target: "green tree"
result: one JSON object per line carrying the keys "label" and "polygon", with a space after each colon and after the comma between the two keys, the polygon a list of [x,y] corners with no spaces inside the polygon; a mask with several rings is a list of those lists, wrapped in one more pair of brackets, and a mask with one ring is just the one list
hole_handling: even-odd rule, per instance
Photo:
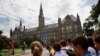
{"label": "green tree", "polygon": [[1,39],[0,40],[0,56],[1,56],[2,50],[4,48],[6,48],[6,44],[5,40]]}
{"label": "green tree", "polygon": [[100,27],[100,21],[99,23],[98,18],[100,14],[100,0],[98,0],[98,3],[97,4],[92,6],[92,9],[90,13],[91,13],[90,17],[92,17],[85,20],[89,21],[92,20],[92,25],[89,27],[96,25]]}
{"label": "green tree", "polygon": [[28,48],[29,46],[30,48],[30,44],[34,41],[38,41],[42,43],[43,45],[43,43],[40,38],[38,32],[35,32],[33,36],[28,36],[21,38],[21,44],[22,46],[23,42],[25,42]]}
{"label": "green tree", "polygon": [[89,21],[87,23],[86,21],[83,25],[83,34],[87,36],[91,36],[94,31],[95,30],[89,27],[91,26],[93,22]]}
{"label": "green tree", "polygon": [[35,33],[34,36],[34,41],[40,41],[40,36],[39,38],[38,33]]}
{"label": "green tree", "polygon": [[53,38],[50,38],[50,44],[52,45],[55,41]]}
{"label": "green tree", "polygon": [[42,43],[44,46],[44,44],[41,39],[38,32],[35,32],[33,38],[34,41],[38,41]]}
{"label": "green tree", "polygon": [[6,43],[7,45],[6,38],[5,36],[2,36],[2,31],[0,31],[0,56],[2,56],[1,53],[2,53],[2,49],[5,48],[6,48]]}
{"label": "green tree", "polygon": [[25,42],[28,48],[29,46],[30,48],[30,45],[33,41],[33,39],[34,41],[33,36],[26,36],[28,37],[23,37],[22,40],[21,44],[22,42],[22,46],[24,41]]}
{"label": "green tree", "polygon": [[92,8],[91,15],[93,21],[94,19],[94,24],[98,24],[99,22],[98,23],[98,18],[100,14],[100,0],[98,0],[98,3],[96,5],[92,6]]}
{"label": "green tree", "polygon": [[83,25],[83,29],[84,35],[91,35],[90,32],[91,34],[94,30],[91,28],[94,26],[98,26],[100,29],[100,21],[99,23],[98,18],[100,14],[100,0],[98,0],[98,3],[97,4],[92,6],[92,9],[90,13],[92,14],[87,18],[85,23]]}
{"label": "green tree", "polygon": [[96,36],[97,35],[100,34],[100,29],[99,29],[95,31]]}
{"label": "green tree", "polygon": [[0,29],[0,34],[1,36],[2,32]]}
{"label": "green tree", "polygon": [[21,44],[21,49],[24,51],[25,50],[27,46],[25,42],[23,42],[22,46]]}

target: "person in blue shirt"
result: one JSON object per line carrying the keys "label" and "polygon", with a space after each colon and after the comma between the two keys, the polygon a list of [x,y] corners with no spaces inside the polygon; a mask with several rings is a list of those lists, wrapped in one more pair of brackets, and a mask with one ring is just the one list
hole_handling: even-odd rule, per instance
{"label": "person in blue shirt", "polygon": [[87,37],[81,36],[79,37],[77,37],[72,40],[72,44],[74,51],[75,55],[78,56],[92,56],[90,52],[88,50],[88,42],[86,38]]}

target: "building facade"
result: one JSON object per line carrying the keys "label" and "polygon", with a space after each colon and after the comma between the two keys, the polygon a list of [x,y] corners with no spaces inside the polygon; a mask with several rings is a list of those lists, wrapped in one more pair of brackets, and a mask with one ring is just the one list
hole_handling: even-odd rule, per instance
{"label": "building facade", "polygon": [[15,27],[15,29],[13,32],[11,29],[10,34],[10,36],[14,38],[13,39],[16,41],[14,42],[19,42],[19,44],[21,40],[20,39],[25,37],[28,36],[33,36],[34,34],[34,33],[38,32],[38,34],[40,38],[43,42],[43,43],[48,44],[46,43],[51,43],[51,41],[58,41],[62,39],[67,39],[65,40],[70,39],[76,36],[81,36],[82,34],[82,29],[79,15],[77,13],[77,15],[75,18],[73,15],[69,15],[65,16],[65,17],[62,21],[61,18],[58,18],[58,23],[51,24],[47,25],[45,25],[45,18],[43,14],[42,5],[40,7],[40,12],[38,17],[39,21],[39,26],[35,28],[27,29],[26,30],[25,25],[23,28],[22,23],[22,21],[20,21],[19,27]]}

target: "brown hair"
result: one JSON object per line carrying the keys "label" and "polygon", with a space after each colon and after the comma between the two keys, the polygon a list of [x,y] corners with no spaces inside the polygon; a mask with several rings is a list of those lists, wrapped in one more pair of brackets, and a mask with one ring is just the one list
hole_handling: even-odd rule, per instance
{"label": "brown hair", "polygon": [[53,45],[54,50],[56,51],[60,51],[61,49],[61,47],[59,43],[57,42],[56,41]]}
{"label": "brown hair", "polygon": [[72,44],[75,46],[80,45],[81,46],[83,50],[87,50],[87,49],[89,45],[88,46],[88,42],[86,38],[87,37],[82,36],[78,36],[80,37],[77,37],[72,40]]}
{"label": "brown hair", "polygon": [[41,43],[37,41],[36,41],[32,42],[32,43],[30,47],[31,48],[31,52],[33,55],[34,56],[41,56],[43,51],[43,47]]}
{"label": "brown hair", "polygon": [[66,47],[67,43],[65,40],[62,40],[59,42],[62,47]]}
{"label": "brown hair", "polygon": [[100,35],[96,36],[94,40],[96,43],[100,43]]}

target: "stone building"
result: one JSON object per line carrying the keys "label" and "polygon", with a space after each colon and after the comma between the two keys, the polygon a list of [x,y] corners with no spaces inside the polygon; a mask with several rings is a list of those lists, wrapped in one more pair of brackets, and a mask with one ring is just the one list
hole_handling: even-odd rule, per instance
{"label": "stone building", "polygon": [[11,29],[10,34],[10,36],[14,38],[13,39],[16,41],[14,42],[19,42],[19,44],[21,40],[19,39],[22,38],[23,38],[27,36],[33,36],[35,32],[38,32],[38,34],[43,42],[43,43],[48,44],[46,43],[50,43],[50,41],[58,41],[62,39],[67,39],[65,40],[70,39],[76,36],[81,36],[82,34],[82,29],[79,15],[77,13],[77,15],[75,18],[73,15],[69,15],[65,16],[65,17],[62,21],[61,18],[58,18],[58,23],[51,24],[47,25],[45,25],[45,18],[43,14],[42,5],[40,7],[40,12],[38,17],[39,21],[39,26],[35,28],[26,29],[24,25],[24,27],[22,26],[22,22],[21,20],[18,28],[17,26],[13,32]]}

